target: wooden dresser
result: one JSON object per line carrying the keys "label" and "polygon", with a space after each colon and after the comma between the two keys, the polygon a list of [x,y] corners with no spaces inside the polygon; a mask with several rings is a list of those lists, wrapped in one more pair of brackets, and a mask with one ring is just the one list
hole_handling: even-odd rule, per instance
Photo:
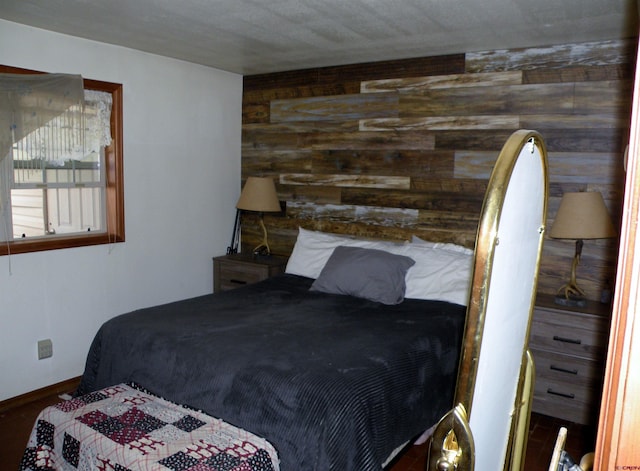
{"label": "wooden dresser", "polygon": [[284,272],[287,261],[286,257],[273,256],[265,257],[255,257],[251,254],[232,254],[213,258],[213,283],[214,292],[224,291],[260,281],[270,277]]}
{"label": "wooden dresser", "polygon": [[534,358],[536,371],[533,411],[539,413],[582,424],[596,424],[598,419],[609,330],[610,306],[595,302],[588,302],[585,307],[566,307],[554,303],[554,297],[549,295],[538,295],[532,321],[529,346]]}

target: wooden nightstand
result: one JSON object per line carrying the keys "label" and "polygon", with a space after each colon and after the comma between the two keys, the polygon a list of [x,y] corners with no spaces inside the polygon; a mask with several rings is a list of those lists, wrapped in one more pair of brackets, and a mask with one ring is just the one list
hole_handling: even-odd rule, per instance
{"label": "wooden nightstand", "polygon": [[533,411],[539,413],[582,424],[592,424],[597,423],[600,404],[603,376],[608,341],[610,314],[610,306],[594,302],[588,302],[586,307],[574,308],[557,305],[553,302],[554,296],[538,295],[531,327],[529,346],[534,358],[536,372]]}
{"label": "wooden nightstand", "polygon": [[232,254],[213,258],[213,266],[214,292],[218,292],[236,288],[263,280],[270,277],[284,272],[288,258],[276,256],[262,257],[254,257],[253,255],[241,254]]}

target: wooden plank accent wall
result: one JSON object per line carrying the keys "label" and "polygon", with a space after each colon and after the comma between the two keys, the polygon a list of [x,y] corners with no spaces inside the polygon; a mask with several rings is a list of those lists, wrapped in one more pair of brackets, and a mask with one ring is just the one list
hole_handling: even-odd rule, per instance
{"label": "wooden plank accent wall", "polygon": [[[427,239],[455,242],[472,248],[488,178],[499,151],[512,132],[520,128],[535,129],[544,136],[549,155],[550,191],[548,228],[553,221],[563,192],[601,190],[615,223],[619,224],[624,179],[623,158],[628,135],[636,40],[581,43],[529,49],[504,50],[311,69],[244,77],[243,105],[242,179],[252,175],[273,176],[285,210],[280,214],[265,214],[272,251],[286,256],[293,247],[298,227],[367,237],[406,240],[414,234]],[[599,299],[602,288],[614,280],[618,240],[586,241],[577,277],[591,299]],[[573,241],[545,239],[538,291],[551,294],[567,280],[574,249]],[[245,213],[242,228],[243,248],[250,249],[262,240],[257,218]]]}

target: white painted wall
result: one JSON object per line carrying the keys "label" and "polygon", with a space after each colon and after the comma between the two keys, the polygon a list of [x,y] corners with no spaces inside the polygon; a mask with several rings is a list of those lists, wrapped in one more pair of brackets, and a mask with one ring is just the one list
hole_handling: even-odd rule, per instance
{"label": "white painted wall", "polygon": [[[128,49],[50,32],[0,20],[0,64],[45,71],[79,74],[87,78],[122,83],[124,99],[124,165],[126,242],[109,247],[99,246],[0,257],[0,401],[82,374],[87,351],[94,334],[104,321],[118,314],[139,308],[212,292],[212,257],[224,253],[231,236],[236,202],[240,192],[242,76],[228,72]],[[37,340],[46,338],[53,340],[53,358],[37,360]]]}

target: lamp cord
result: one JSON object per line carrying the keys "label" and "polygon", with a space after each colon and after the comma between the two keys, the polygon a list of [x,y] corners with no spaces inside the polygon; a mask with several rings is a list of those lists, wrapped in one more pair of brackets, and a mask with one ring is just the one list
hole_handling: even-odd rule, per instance
{"label": "lamp cord", "polygon": [[239,236],[240,216],[240,210],[236,209],[236,213],[234,223],[233,231],[230,244],[227,248],[227,254],[233,254],[237,253],[238,249]]}

